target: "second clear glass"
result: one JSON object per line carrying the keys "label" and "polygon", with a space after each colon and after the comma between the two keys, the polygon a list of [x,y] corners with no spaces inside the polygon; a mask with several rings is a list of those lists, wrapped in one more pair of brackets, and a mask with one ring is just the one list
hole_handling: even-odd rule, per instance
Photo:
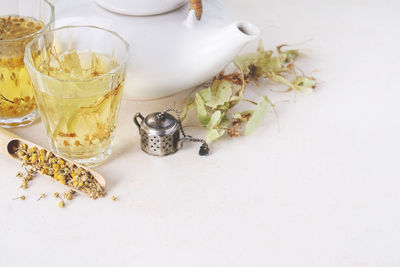
{"label": "second clear glass", "polygon": [[26,44],[34,38],[39,35],[45,34],[52,29],[54,22],[54,7],[47,0],[0,0],[1,11],[0,12],[0,126],[5,127],[16,127],[28,125],[37,118],[36,103],[30,80],[24,64],[24,53]]}

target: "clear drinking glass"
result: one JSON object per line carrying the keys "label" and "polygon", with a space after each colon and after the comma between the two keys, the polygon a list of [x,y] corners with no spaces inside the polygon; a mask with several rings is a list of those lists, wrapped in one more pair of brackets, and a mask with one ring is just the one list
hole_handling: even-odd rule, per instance
{"label": "clear drinking glass", "polygon": [[45,34],[53,27],[54,17],[54,8],[47,0],[0,0],[1,11],[0,12],[0,126],[5,127],[14,127],[27,125],[33,122],[37,118],[36,105],[32,88],[29,77],[24,64],[24,52],[26,44],[38,35]]}
{"label": "clear drinking glass", "polygon": [[26,46],[25,63],[31,78],[41,117],[45,124],[51,147],[56,153],[85,165],[93,166],[98,164],[110,155],[124,83],[129,50],[128,44],[116,33],[93,26],[67,26],[50,31],[48,35],[43,35],[33,40]]}

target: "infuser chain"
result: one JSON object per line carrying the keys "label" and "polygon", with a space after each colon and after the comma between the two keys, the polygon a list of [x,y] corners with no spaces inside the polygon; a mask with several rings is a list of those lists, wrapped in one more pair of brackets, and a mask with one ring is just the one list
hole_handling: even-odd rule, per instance
{"label": "infuser chain", "polygon": [[209,148],[207,143],[204,139],[196,138],[191,137],[193,136],[187,135],[185,133],[182,124],[180,116],[180,112],[175,108],[168,108],[161,112],[156,116],[162,116],[167,112],[173,111],[176,113],[180,129],[181,132],[183,136],[183,138],[188,140],[191,142],[201,142],[202,144],[199,151],[199,155],[202,156],[207,156],[209,153]]}

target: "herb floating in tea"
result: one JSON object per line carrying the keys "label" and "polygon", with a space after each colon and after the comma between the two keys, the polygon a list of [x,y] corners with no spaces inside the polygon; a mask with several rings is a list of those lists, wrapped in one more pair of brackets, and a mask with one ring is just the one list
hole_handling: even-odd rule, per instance
{"label": "herb floating in tea", "polygon": [[[268,79],[278,84],[288,87],[284,92],[288,92],[293,91],[307,94],[311,93],[316,86],[316,80],[312,77],[306,76],[299,72],[295,65],[295,60],[299,54],[298,50],[282,50],[287,45],[281,45],[277,47],[276,52],[269,50],[265,50],[261,41],[256,52],[238,56],[234,61],[235,66],[239,70],[227,75],[223,72],[216,76],[209,87],[190,94],[187,103],[183,109],[182,120],[186,118],[187,113],[193,110],[197,110],[197,116],[200,124],[207,129],[206,136],[207,142],[211,142],[227,134],[232,137],[239,137],[239,126],[246,123],[244,134],[247,135],[252,134],[262,122],[269,110],[275,107],[266,95],[262,96],[258,101],[249,100],[244,98],[245,87],[251,82],[257,83],[260,79]],[[239,112],[232,110],[239,102],[248,102],[255,105],[254,109]]]}
{"label": "herb floating in tea", "polygon": [[15,118],[24,116],[32,112],[36,108],[36,103],[28,74],[24,66],[24,52],[26,43],[35,37],[35,33],[42,29],[44,25],[42,22],[29,17],[13,16],[0,17],[0,40],[2,41],[0,45],[1,54],[0,61],[0,117]]}
{"label": "herb floating in tea", "polygon": [[[17,177],[23,178],[21,188],[25,189],[28,188],[28,183],[35,175],[38,172],[51,177],[63,184],[71,187],[88,194],[91,198],[96,199],[100,197],[104,197],[106,193],[104,190],[91,173],[80,167],[72,163],[54,155],[54,154],[44,149],[39,150],[37,147],[28,147],[27,144],[21,144],[16,151],[18,156],[22,162],[22,165],[28,167],[29,169],[26,168],[27,173],[25,176],[18,172]],[[72,195],[76,192],[72,190],[67,194],[67,199],[72,197]],[[61,198],[58,192],[53,194],[57,198]]]}

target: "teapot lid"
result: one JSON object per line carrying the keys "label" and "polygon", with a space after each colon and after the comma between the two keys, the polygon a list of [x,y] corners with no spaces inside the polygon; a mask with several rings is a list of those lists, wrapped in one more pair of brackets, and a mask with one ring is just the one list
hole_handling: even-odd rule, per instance
{"label": "teapot lid", "polygon": [[165,13],[181,7],[188,0],[95,0],[97,4],[106,9],[112,12],[125,15],[141,16],[156,15]]}
{"label": "teapot lid", "polygon": [[149,114],[145,119],[144,123],[147,127],[147,128],[158,131],[164,131],[169,130],[178,126],[178,122],[176,118],[170,114],[165,112],[166,113],[157,112],[155,113]]}

